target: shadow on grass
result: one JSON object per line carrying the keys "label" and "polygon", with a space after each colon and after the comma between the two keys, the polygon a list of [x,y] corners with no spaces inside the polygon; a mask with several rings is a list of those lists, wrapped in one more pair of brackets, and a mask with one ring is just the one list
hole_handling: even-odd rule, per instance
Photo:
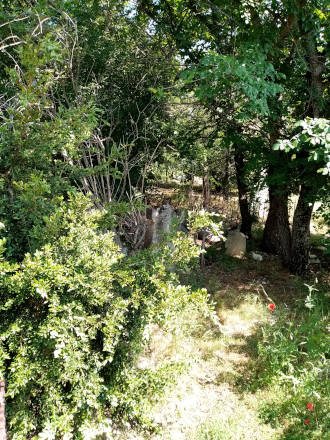
{"label": "shadow on grass", "polygon": [[[221,371],[216,378],[217,384],[228,383],[239,396],[252,396],[258,401],[259,417],[264,423],[281,429],[280,440],[322,440],[330,430],[327,412],[326,396],[330,394],[328,378],[319,376],[318,370],[324,370],[326,364],[325,327],[319,324],[326,315],[327,290],[326,276],[322,277],[318,274],[319,282],[312,298],[308,300],[308,285],[314,285],[315,277],[312,272],[304,278],[291,275],[283,268],[278,260],[272,259],[258,263],[248,258],[240,260],[226,256],[223,249],[219,250],[208,248],[206,259],[208,266],[195,277],[195,286],[207,288],[216,305],[220,318],[224,315],[227,321],[235,314],[242,313],[243,320],[249,320],[249,309],[244,306],[255,296],[259,300],[254,313],[270,303],[260,286],[276,305],[276,309],[267,324],[261,317],[246,333],[238,331],[231,333],[226,346],[228,352],[240,355],[248,361],[236,363],[231,371]],[[317,402],[316,409],[312,414],[306,409],[306,402]],[[318,306],[321,314],[313,318],[313,314],[317,313]],[[281,374],[287,378],[283,381],[278,379]],[[268,329],[265,336],[264,329]]]}

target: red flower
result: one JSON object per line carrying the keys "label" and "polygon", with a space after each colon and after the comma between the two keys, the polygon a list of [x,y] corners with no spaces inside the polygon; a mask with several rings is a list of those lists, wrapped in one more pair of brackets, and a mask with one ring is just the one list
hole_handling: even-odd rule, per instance
{"label": "red flower", "polygon": [[310,423],[310,419],[307,419],[303,422],[307,425]]}
{"label": "red flower", "polygon": [[307,406],[308,410],[313,411],[314,409],[314,405],[310,403],[307,403]]}
{"label": "red flower", "polygon": [[273,311],[275,308],[275,304],[272,303],[268,305],[269,310]]}

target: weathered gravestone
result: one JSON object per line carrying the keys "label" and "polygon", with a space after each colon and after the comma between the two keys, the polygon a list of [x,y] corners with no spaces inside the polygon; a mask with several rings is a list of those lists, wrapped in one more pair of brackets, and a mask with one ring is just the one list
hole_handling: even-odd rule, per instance
{"label": "weathered gravestone", "polygon": [[246,251],[246,236],[238,230],[234,230],[229,232],[225,245],[226,249],[226,255],[233,257],[239,258],[243,257]]}
{"label": "weathered gravestone", "polygon": [[164,234],[170,233],[171,229],[172,221],[176,220],[178,222],[177,229],[183,231],[184,229],[184,223],[185,219],[183,215],[175,211],[175,209],[171,205],[167,204],[157,208],[147,208],[146,213],[147,226],[146,228],[144,242],[144,247],[147,248],[154,244],[160,244],[163,238]]}

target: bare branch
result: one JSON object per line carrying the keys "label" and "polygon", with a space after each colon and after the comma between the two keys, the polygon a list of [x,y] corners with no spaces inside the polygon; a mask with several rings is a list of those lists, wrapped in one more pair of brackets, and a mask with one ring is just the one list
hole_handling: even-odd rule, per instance
{"label": "bare branch", "polygon": [[[42,26],[44,22],[50,19],[50,17],[47,17],[41,20],[40,19],[38,12],[37,15],[39,22],[35,29],[33,30],[32,35],[33,36],[42,34],[43,30]],[[40,28],[40,30],[38,34],[36,33],[39,28]]]}
{"label": "bare branch", "polygon": [[10,20],[4,23],[0,24],[0,28],[12,23],[28,19],[30,17],[25,16],[27,17],[22,17]]}
{"label": "bare branch", "polygon": [[2,51],[6,51],[4,50],[7,49],[10,47],[16,46],[23,43],[24,42],[20,40],[20,41],[15,42],[7,44],[0,46],[0,50]]}

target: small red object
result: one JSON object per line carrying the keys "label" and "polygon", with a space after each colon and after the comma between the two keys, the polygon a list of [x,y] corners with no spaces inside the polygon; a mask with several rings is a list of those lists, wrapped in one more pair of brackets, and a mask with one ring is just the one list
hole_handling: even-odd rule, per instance
{"label": "small red object", "polygon": [[303,422],[308,425],[310,423],[310,419],[307,419]]}
{"label": "small red object", "polygon": [[268,305],[269,310],[273,311],[275,308],[275,304],[272,303]]}
{"label": "small red object", "polygon": [[314,405],[310,403],[307,403],[307,406],[308,410],[313,411],[314,409]]}

